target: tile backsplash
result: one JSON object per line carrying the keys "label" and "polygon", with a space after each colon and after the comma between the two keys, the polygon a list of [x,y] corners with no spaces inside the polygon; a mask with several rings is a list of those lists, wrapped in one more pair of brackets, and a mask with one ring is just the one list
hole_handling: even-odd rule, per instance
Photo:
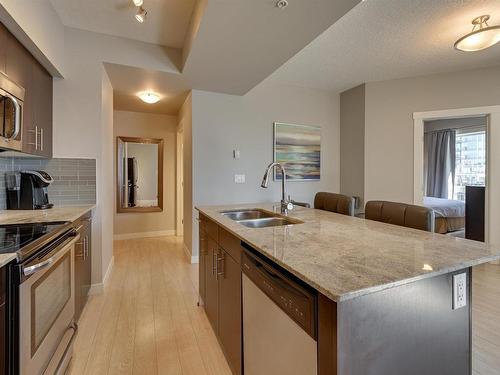
{"label": "tile backsplash", "polygon": [[5,173],[13,171],[32,170],[42,170],[47,172],[53,177],[54,181],[48,188],[49,201],[57,206],[61,206],[91,204],[95,204],[96,200],[96,159],[65,159],[61,158],[47,159],[20,158],[18,157],[0,157],[0,209],[6,209]]}

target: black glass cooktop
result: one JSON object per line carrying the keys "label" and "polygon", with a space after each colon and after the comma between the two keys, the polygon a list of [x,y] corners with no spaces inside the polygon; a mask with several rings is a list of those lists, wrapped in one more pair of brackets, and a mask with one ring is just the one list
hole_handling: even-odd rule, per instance
{"label": "black glass cooktop", "polygon": [[55,222],[53,223],[34,223],[26,224],[4,225],[0,226],[0,253],[21,253],[26,249],[33,248],[33,245],[40,244],[51,238],[66,227],[67,223],[63,222]]}

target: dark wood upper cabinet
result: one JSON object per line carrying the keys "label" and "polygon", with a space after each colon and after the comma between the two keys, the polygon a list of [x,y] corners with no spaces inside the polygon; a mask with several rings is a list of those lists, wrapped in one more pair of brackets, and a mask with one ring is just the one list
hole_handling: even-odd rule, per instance
{"label": "dark wood upper cabinet", "polygon": [[6,70],[6,53],[7,37],[8,33],[5,27],[1,22],[0,25],[0,72],[4,74],[6,73],[5,68]]}
{"label": "dark wood upper cabinet", "polygon": [[49,158],[52,157],[52,117],[53,107],[52,103],[53,95],[53,78],[19,41],[0,23],[0,71],[4,66],[4,72],[8,78],[25,89],[25,95],[23,108],[22,151],[26,153]]}

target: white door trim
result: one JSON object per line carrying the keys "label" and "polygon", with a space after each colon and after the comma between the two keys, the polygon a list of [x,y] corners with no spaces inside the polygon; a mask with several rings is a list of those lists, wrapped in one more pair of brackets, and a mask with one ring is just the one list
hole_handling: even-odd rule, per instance
{"label": "white door trim", "polygon": [[500,175],[492,174],[495,167],[492,165],[495,159],[493,143],[492,128],[496,129],[500,129],[500,105],[490,106],[453,109],[413,113],[414,127],[414,204],[423,205],[424,189],[424,121],[460,117],[488,116],[487,127],[487,149],[486,194],[486,238],[488,242],[500,243],[500,238],[492,238],[497,236],[490,229],[500,224],[500,215],[492,216],[500,206],[500,199],[491,195],[490,192],[500,189]]}
{"label": "white door trim", "polygon": [[183,236],[183,128],[182,123],[176,134],[176,236]]}

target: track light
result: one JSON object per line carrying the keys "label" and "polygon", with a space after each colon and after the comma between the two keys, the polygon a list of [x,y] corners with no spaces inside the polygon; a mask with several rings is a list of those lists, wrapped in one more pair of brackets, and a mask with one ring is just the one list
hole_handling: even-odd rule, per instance
{"label": "track light", "polygon": [[147,12],[142,6],[140,7],[139,8],[137,14],[135,16],[136,20],[140,23],[143,23],[145,20],[147,13]]}

